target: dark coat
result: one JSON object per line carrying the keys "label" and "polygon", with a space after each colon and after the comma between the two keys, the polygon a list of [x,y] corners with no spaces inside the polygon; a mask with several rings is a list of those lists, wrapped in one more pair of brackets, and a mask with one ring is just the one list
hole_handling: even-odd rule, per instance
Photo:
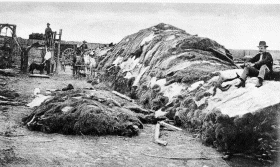
{"label": "dark coat", "polygon": [[52,29],[48,27],[45,29],[45,36],[47,37],[51,37],[52,35]]}
{"label": "dark coat", "polygon": [[83,43],[80,47],[81,51],[84,52],[85,52],[86,48],[87,50],[88,48],[87,44]]}
{"label": "dark coat", "polygon": [[259,53],[255,56],[249,60],[249,62],[254,63],[255,63],[254,67],[258,69],[260,69],[262,65],[267,65],[267,66],[270,70],[272,73],[273,69],[272,70],[273,63],[273,59],[270,53],[268,52],[264,52],[263,55],[261,62],[260,60],[259,62],[261,53]]}

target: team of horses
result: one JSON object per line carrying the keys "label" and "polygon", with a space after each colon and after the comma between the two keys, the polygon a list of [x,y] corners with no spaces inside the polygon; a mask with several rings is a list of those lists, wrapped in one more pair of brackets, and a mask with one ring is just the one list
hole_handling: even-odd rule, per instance
{"label": "team of horses", "polygon": [[[77,48],[72,54],[70,59],[73,59],[71,60],[69,60],[74,62],[71,63],[67,61],[66,63],[65,57],[61,59],[62,70],[66,71],[65,70],[66,65],[71,65],[73,69],[73,75],[75,78],[79,78],[86,77],[87,79],[91,79],[97,76],[97,72],[96,70],[98,63],[102,58],[103,57],[97,54],[94,50],[90,50],[82,51],[81,48]],[[35,69],[41,72],[42,74],[42,71],[45,67],[45,60],[44,62],[40,64],[32,63],[33,64],[29,66],[29,72],[32,74]],[[76,62],[72,60],[76,58]]]}
{"label": "team of horses", "polygon": [[74,70],[73,73],[76,77],[80,78],[81,77],[88,77],[86,78],[94,77],[96,74],[96,70],[95,70],[97,66],[98,61],[98,57],[93,50],[89,51],[82,53],[76,52],[78,53],[76,57],[76,63],[72,65],[75,66],[73,69]]}

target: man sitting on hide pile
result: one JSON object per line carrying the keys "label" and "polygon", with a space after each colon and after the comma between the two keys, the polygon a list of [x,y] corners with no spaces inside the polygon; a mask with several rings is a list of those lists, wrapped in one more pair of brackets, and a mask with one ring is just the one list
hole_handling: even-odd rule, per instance
{"label": "man sitting on hide pile", "polygon": [[263,80],[268,76],[272,74],[273,59],[270,53],[266,51],[267,46],[265,41],[260,41],[259,44],[259,53],[248,61],[248,62],[245,63],[245,67],[241,77],[240,78],[241,82],[235,87],[245,87],[246,78],[249,76],[253,77],[257,76],[258,77],[258,81],[256,85],[256,87],[261,87],[263,83]]}

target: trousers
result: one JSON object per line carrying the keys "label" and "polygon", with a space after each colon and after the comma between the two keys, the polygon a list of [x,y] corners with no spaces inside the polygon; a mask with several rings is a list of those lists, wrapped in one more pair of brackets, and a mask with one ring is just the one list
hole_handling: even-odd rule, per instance
{"label": "trousers", "polygon": [[50,70],[51,66],[50,68],[51,65],[50,60],[46,60],[45,64],[46,62],[46,68],[47,74],[50,74]]}
{"label": "trousers", "polygon": [[254,67],[245,67],[243,72],[241,76],[241,77],[244,81],[246,80],[248,76],[253,77],[258,77],[263,79],[264,81],[265,77],[267,77],[270,71],[268,67],[266,65],[262,65],[260,69],[261,70],[259,70]]}
{"label": "trousers", "polygon": [[77,73],[77,68],[76,63],[72,63],[73,71],[73,75],[74,77]]}
{"label": "trousers", "polygon": [[46,46],[49,47],[52,45],[52,37],[51,36],[47,36],[46,39]]}

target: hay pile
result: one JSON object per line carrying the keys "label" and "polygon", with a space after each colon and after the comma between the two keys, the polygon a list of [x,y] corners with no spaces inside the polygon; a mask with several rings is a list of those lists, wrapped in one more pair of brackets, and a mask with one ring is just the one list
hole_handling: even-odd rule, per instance
{"label": "hay pile", "polygon": [[[223,80],[237,76],[234,70],[228,73],[221,72],[236,68],[231,56],[227,49],[213,40],[188,34],[184,31],[173,26],[161,23],[155,26],[141,30],[135,34],[129,35],[122,39],[113,49],[101,62],[97,68],[104,72],[100,79],[114,89],[135,99],[146,109],[151,109],[166,113],[166,117],[175,121],[177,125],[181,125],[195,133],[202,139],[203,143],[214,146],[221,151],[249,153],[264,161],[275,160],[278,150],[279,142],[276,134],[279,130],[279,125],[277,121],[279,101],[272,90],[268,91],[264,90],[265,85],[258,91],[264,91],[256,97],[264,96],[268,99],[273,96],[275,98],[266,104],[261,102],[258,106],[258,100],[254,95],[255,90],[249,88],[238,90],[233,86],[237,80],[228,83],[227,87]],[[238,98],[233,97],[239,93]]]}
{"label": "hay pile", "polygon": [[54,133],[86,135],[112,135],[133,136],[138,134],[139,130],[143,128],[143,126],[136,113],[135,113],[126,106],[133,106],[133,104],[114,96],[110,91],[96,91],[72,90],[70,91],[53,93],[53,96],[45,101],[39,106],[35,108],[31,114],[23,119],[24,125],[25,123],[30,130],[42,131],[48,133]]}

